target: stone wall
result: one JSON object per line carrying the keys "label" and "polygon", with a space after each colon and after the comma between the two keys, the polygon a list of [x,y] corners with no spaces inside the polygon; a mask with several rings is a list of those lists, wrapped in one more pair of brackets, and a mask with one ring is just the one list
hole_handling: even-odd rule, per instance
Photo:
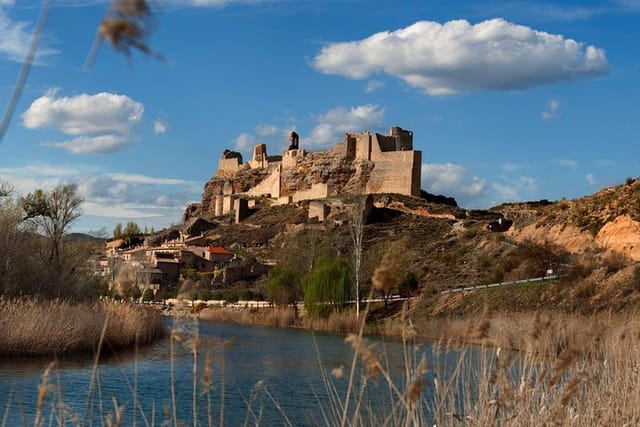
{"label": "stone wall", "polygon": [[283,156],[268,156],[266,144],[258,144],[254,149],[252,160],[243,165],[240,154],[226,150],[221,159],[215,176],[205,184],[202,202],[190,205],[185,212],[184,219],[200,215],[217,216],[234,212],[234,199],[243,196],[257,197],[268,196],[276,203],[286,203],[324,198],[345,193],[395,193],[420,197],[420,188],[422,155],[420,151],[413,151],[413,133],[398,127],[392,127],[388,135],[367,132],[345,134],[343,141],[330,150],[307,152],[301,148],[284,151]]}

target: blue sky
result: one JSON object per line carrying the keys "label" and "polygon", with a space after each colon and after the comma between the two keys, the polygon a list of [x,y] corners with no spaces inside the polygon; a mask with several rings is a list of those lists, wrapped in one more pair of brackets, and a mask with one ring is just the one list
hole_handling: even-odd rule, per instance
{"label": "blue sky", "polygon": [[[203,184],[215,173],[219,157],[225,148],[240,150],[247,158],[254,143],[265,142],[271,154],[285,149],[291,128],[301,135],[301,147],[312,151],[335,145],[345,132],[384,131],[395,125],[414,131],[414,146],[423,152],[422,189],[455,197],[463,208],[485,208],[507,201],[576,198],[639,175],[640,161],[640,25],[640,0],[617,0],[582,2],[375,0],[168,0],[154,2],[154,29],[147,43],[171,61],[167,64],[134,52],[129,59],[103,44],[89,70],[83,67],[109,3],[102,0],[53,0],[38,57],[8,130],[0,146],[0,179],[11,182],[20,193],[74,181],[85,199],[84,214],[75,225],[77,231],[112,229],[117,222],[136,221],[139,225],[159,228],[178,222],[187,203],[200,200]],[[0,0],[0,101],[6,106],[37,19],[40,1]]]}

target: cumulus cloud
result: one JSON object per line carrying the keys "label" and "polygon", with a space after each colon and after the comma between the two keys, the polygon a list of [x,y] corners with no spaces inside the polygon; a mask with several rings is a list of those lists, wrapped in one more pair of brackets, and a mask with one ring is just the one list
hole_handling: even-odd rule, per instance
{"label": "cumulus cloud", "polygon": [[154,127],[153,127],[155,135],[162,134],[163,134],[167,132],[169,126],[167,122],[165,120],[161,119],[157,119],[154,123]]}
{"label": "cumulus cloud", "polygon": [[552,99],[549,103],[549,104],[546,110],[542,112],[541,116],[542,116],[543,120],[547,121],[555,119],[557,117],[558,109],[559,111],[561,105],[560,101],[556,100],[557,99]]}
{"label": "cumulus cloud", "polygon": [[363,79],[380,72],[395,76],[431,95],[447,95],[476,90],[505,90],[520,89],[572,79],[604,75],[608,73],[609,67],[604,49],[581,43],[563,36],[536,30],[497,18],[473,25],[465,20],[456,20],[443,23],[421,21],[402,29],[377,33],[363,40],[328,44],[314,59],[314,67],[323,73],[340,75],[355,79]]}
{"label": "cumulus cloud", "polygon": [[433,163],[422,164],[422,187],[427,191],[434,194],[440,194],[455,198],[462,205],[470,203],[486,195],[488,188],[486,180],[472,175],[464,166],[450,163],[439,164]]}
{"label": "cumulus cloud", "polygon": [[68,135],[78,135],[108,133],[116,133],[125,134],[142,119],[144,109],[142,104],[133,100],[127,96],[104,92],[93,95],[83,94],[71,97],[57,97],[54,91],[36,99],[22,115],[23,125],[28,129],[47,128],[55,128]]}
{"label": "cumulus cloud", "polygon": [[103,92],[94,95],[82,94],[70,97],[57,97],[58,89],[53,89],[34,101],[22,115],[22,122],[24,127],[30,129],[56,129],[66,135],[78,136],[72,139],[60,142],[49,142],[42,144],[63,149],[73,154],[104,153],[111,153],[139,141],[136,137],[131,136],[132,128],[141,121],[144,111],[143,104],[139,103],[124,95]]}
{"label": "cumulus cloud", "polygon": [[135,143],[136,139],[124,136],[112,135],[101,135],[99,136],[80,136],[67,141],[43,143],[42,145],[55,147],[63,149],[70,153],[75,154],[104,153],[103,154],[114,152],[122,148]]}
{"label": "cumulus cloud", "polygon": [[302,143],[311,146],[320,148],[330,146],[342,140],[344,133],[355,132],[359,132],[365,130],[372,130],[381,127],[384,122],[384,108],[377,105],[369,104],[349,108],[341,107],[336,107],[321,115],[317,119],[317,124],[312,130],[309,137],[303,139]]}

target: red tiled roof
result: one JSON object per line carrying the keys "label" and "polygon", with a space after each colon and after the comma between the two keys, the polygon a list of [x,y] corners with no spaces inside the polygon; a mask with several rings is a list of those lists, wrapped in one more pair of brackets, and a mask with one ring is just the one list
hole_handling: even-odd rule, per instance
{"label": "red tiled roof", "polygon": [[209,246],[208,251],[210,252],[208,253],[223,255],[233,255],[233,253],[221,247]]}

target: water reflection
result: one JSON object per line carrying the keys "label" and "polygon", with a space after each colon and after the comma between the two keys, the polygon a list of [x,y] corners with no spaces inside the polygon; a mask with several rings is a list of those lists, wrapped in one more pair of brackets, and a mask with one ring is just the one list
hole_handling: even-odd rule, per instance
{"label": "water reflection", "polygon": [[[93,361],[91,357],[58,359],[50,381],[54,386],[50,401],[63,400],[70,412],[89,419],[91,425],[102,425],[107,415],[112,412],[111,397],[126,405],[124,425],[141,424],[144,417],[150,425],[152,417],[159,426],[164,418],[163,411],[173,412],[172,395],[176,398],[178,417],[186,423],[191,423],[193,415],[194,377],[194,337],[198,334],[197,359],[195,377],[195,394],[199,409],[196,415],[201,425],[208,425],[207,412],[216,419],[224,415],[225,425],[240,425],[247,421],[264,425],[283,424],[285,417],[294,425],[309,425],[313,419],[323,425],[321,409],[331,408],[324,378],[334,367],[351,366],[353,351],[344,341],[345,335],[253,326],[221,324],[201,322],[196,330],[191,323],[177,324],[178,338],[173,347],[169,338],[137,351],[122,351],[102,357],[97,365],[95,387],[91,390]],[[8,425],[33,425],[39,381],[51,358],[13,358],[0,360],[0,414],[7,414]],[[383,363],[389,367],[399,385],[403,384],[405,363],[402,345],[397,342],[380,343],[384,350]],[[375,408],[375,402],[389,402],[389,387],[383,381],[369,384],[365,400]],[[410,357],[418,361],[424,350],[431,361],[430,346],[413,349]],[[338,393],[345,394],[346,380],[331,380]],[[209,390],[203,381],[208,374],[212,382]],[[206,372],[207,356],[211,362],[212,371]],[[93,397],[87,400],[90,389]]]}

